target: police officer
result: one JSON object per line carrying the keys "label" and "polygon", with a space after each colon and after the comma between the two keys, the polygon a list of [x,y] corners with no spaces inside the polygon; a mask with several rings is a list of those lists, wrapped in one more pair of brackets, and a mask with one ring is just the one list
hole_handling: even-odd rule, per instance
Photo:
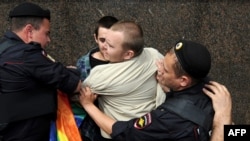
{"label": "police officer", "polygon": [[209,139],[209,135],[208,133],[211,128],[214,113],[210,98],[203,93],[202,89],[206,83],[206,78],[211,66],[211,57],[206,47],[196,42],[182,40],[177,42],[176,46],[168,51],[163,61],[163,68],[157,77],[160,83],[168,87],[170,91],[166,93],[167,97],[164,103],[151,112],[139,118],[132,119],[129,121],[115,121],[101,112],[93,103],[93,100],[98,96],[95,94],[91,94],[90,88],[85,88],[80,91],[81,93],[80,99],[82,105],[88,113],[98,125],[101,128],[106,132],[111,135],[112,139],[119,141],[158,141],[167,140],[190,141],[205,141]]}
{"label": "police officer", "polygon": [[44,49],[50,43],[50,12],[33,3],[25,2],[15,7],[9,14],[11,21],[11,31],[7,31],[0,42],[0,136],[3,141],[15,140],[30,141],[44,141],[49,140],[50,123],[55,117],[57,106],[57,89],[67,93],[79,92],[81,84],[79,74],[76,70],[67,68],[62,64],[58,62],[54,62],[49,58]]}

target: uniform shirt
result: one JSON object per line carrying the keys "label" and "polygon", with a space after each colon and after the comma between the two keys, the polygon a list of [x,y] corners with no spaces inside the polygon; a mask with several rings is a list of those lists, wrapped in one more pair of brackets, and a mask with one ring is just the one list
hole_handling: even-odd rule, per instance
{"label": "uniform shirt", "polygon": [[[112,132],[111,137],[116,141],[174,141],[199,141],[198,136],[198,125],[188,120],[182,118],[176,114],[172,112],[167,110],[161,105],[155,110],[139,118],[133,119],[129,121],[119,121],[114,124],[112,128]],[[190,100],[194,95],[200,94],[205,96],[201,99],[196,99],[196,101],[193,101],[197,107],[204,108],[207,106],[211,106],[211,101],[202,91],[203,83],[198,85],[194,86],[185,90],[177,92],[173,92],[167,93],[167,100],[171,100],[172,97],[177,97],[181,95],[186,94],[190,95]],[[209,114],[213,115],[213,111],[211,110]],[[211,125],[212,123],[212,117],[211,119]]]}
{"label": "uniform shirt", "polygon": [[9,40],[18,43],[4,50],[0,56],[0,119],[0,123],[6,122],[10,122],[18,120],[25,119],[33,117],[51,113],[56,112],[57,101],[56,94],[56,90],[59,89],[66,93],[73,93],[79,83],[80,77],[78,73],[72,69],[68,69],[62,64],[58,62],[54,62],[47,58],[45,50],[41,48],[40,44],[32,42],[28,44],[24,43],[14,32],[8,31],[4,36],[4,40]]}

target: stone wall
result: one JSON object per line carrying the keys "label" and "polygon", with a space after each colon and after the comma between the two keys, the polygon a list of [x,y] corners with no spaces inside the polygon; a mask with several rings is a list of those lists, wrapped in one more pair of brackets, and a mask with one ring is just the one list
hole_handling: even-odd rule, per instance
{"label": "stone wall", "polygon": [[[167,49],[173,46],[176,41],[182,38],[197,41],[207,46],[213,57],[212,68],[210,75],[213,79],[226,85],[232,94],[233,102],[233,117],[236,124],[250,124],[250,41],[250,1],[245,0],[223,0],[219,1],[213,0],[34,0],[31,1],[50,9],[52,13],[51,35],[52,41],[47,50],[55,59],[67,65],[74,65],[77,59],[95,45],[93,37],[94,25],[99,18],[105,15],[112,15],[120,19],[136,20],[141,25],[144,31],[146,46],[150,46],[158,49],[164,54]],[[0,5],[0,34],[2,35],[8,28],[8,11],[23,0],[1,0]]]}

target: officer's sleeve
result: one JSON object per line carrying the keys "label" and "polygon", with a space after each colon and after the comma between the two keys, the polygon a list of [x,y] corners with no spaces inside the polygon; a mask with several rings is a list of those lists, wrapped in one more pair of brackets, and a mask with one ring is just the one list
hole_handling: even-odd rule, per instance
{"label": "officer's sleeve", "polygon": [[127,121],[118,121],[114,124],[112,128],[112,132],[111,136],[113,140],[118,141],[125,141],[130,140],[129,137],[129,133],[127,132],[130,128],[131,129],[133,122],[134,124],[134,118],[133,120]]}
{"label": "officer's sleeve", "polygon": [[63,64],[58,62],[54,62],[50,60],[44,55],[43,54],[41,50],[34,48],[26,52],[25,57],[25,64],[26,68],[30,73],[33,77],[35,79],[39,81],[44,84],[47,84],[52,87],[57,88],[67,93],[73,93],[77,87],[79,82],[80,78],[79,72],[75,72],[78,70],[74,70],[66,68]]}
{"label": "officer's sleeve", "polygon": [[171,112],[166,110],[161,106],[160,105],[157,109],[139,118],[133,119],[129,121],[119,121],[114,124],[112,128],[112,132],[111,137],[116,141],[144,141],[165,140],[174,140],[178,138],[180,139],[182,138],[186,141],[192,141],[195,139],[191,136],[194,136],[194,130],[195,124],[185,119],[181,118],[177,115]]}
{"label": "officer's sleeve", "polygon": [[129,121],[119,121],[114,124],[112,128],[112,132],[111,137],[116,141],[131,141],[154,140],[162,136],[162,133],[165,132],[164,134],[164,138],[169,135],[167,130],[168,130],[164,123],[164,122],[168,120],[165,117],[165,112],[161,112],[160,110],[155,110],[139,118],[133,119]]}

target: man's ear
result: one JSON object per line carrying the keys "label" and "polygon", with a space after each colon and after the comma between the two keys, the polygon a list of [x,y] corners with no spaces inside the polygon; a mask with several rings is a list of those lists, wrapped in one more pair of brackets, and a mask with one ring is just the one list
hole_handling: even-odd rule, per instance
{"label": "man's ear", "polygon": [[134,57],[135,54],[134,51],[131,50],[127,50],[124,55],[124,60],[128,60]]}
{"label": "man's ear", "polygon": [[25,27],[25,31],[28,33],[32,34],[32,32],[33,28],[31,24],[27,24]]}
{"label": "man's ear", "polygon": [[191,84],[191,78],[189,76],[183,75],[179,78],[180,80],[180,85],[183,87],[185,87]]}
{"label": "man's ear", "polygon": [[32,41],[33,37],[33,26],[30,24],[28,24],[23,28],[21,34],[22,32],[22,38],[23,36],[22,40],[26,43],[30,43],[28,42]]}

